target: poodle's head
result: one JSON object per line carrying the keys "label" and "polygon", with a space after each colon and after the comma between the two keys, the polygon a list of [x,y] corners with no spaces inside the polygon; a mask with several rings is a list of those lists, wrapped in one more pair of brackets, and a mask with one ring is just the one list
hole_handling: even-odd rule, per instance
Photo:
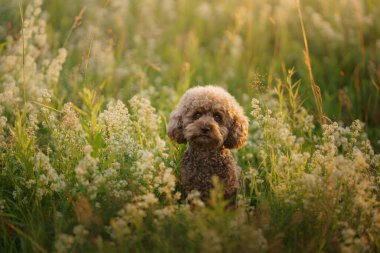
{"label": "poodle's head", "polygon": [[223,146],[227,148],[239,148],[243,146],[247,140],[248,128],[248,121],[241,107],[237,102],[234,97],[230,95],[227,91],[219,87],[213,86],[206,86],[202,87],[195,87],[188,90],[182,97],[175,110],[171,113],[168,125],[168,136],[173,140],[179,143],[189,143],[189,145],[205,148],[217,148]]}

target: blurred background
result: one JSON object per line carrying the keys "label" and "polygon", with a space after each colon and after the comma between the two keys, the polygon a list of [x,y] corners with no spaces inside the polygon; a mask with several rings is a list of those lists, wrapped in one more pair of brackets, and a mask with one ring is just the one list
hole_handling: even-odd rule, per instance
{"label": "blurred background", "polygon": [[[149,94],[155,107],[167,115],[182,93],[192,85],[216,84],[227,88],[248,109],[250,105],[250,98],[259,92],[276,87],[278,79],[285,79],[290,68],[295,70],[294,80],[301,80],[299,95],[304,99],[304,106],[316,114],[318,110],[311,87],[310,75],[305,60],[305,45],[301,27],[300,14],[302,15],[309,52],[312,73],[316,83],[320,88],[324,114],[329,118],[347,124],[357,118],[366,123],[368,133],[374,145],[379,148],[377,141],[380,134],[380,18],[380,5],[378,0],[301,0],[299,13],[296,0],[215,0],[211,1],[187,0],[68,0],[64,1],[47,1],[43,2],[42,15],[48,19],[45,25],[48,32],[46,53],[56,55],[59,48],[66,47],[68,54],[60,79],[61,85],[55,87],[55,95],[64,101],[79,101],[78,91],[85,87],[98,90],[106,97],[126,100],[143,90]],[[7,36],[17,37],[21,26],[20,9],[25,9],[29,1],[14,1],[0,0],[0,51],[7,44]]]}

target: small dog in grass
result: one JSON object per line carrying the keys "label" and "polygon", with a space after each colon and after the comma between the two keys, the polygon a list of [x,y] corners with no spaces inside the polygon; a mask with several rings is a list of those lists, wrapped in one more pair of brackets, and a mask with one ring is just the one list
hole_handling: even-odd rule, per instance
{"label": "small dog in grass", "polygon": [[184,155],[181,165],[181,179],[186,195],[195,190],[200,191],[202,201],[208,200],[212,183],[212,176],[216,175],[223,184],[225,198],[233,200],[240,185],[239,181],[240,169],[237,165],[231,153],[230,149],[239,148],[245,145],[248,133],[248,120],[242,108],[235,99],[225,90],[219,87],[213,86],[199,87],[190,88],[182,97],[179,103],[175,109],[171,114],[167,130],[168,136],[174,141],[178,143],[188,143],[188,147]]}

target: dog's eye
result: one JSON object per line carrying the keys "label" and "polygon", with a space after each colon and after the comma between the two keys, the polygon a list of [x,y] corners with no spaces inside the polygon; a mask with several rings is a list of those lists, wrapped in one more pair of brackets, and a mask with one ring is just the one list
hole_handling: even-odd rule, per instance
{"label": "dog's eye", "polygon": [[198,112],[193,115],[193,119],[195,119],[195,120],[200,118],[202,114],[199,112]]}
{"label": "dog's eye", "polygon": [[215,113],[213,116],[215,120],[216,121],[220,123],[221,121],[222,123],[222,115],[218,113]]}

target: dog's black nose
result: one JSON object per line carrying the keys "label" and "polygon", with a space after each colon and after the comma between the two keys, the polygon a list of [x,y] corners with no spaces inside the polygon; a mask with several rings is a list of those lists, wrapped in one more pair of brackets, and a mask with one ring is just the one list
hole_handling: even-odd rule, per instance
{"label": "dog's black nose", "polygon": [[202,132],[204,133],[208,133],[210,131],[210,127],[207,125],[205,125],[201,127]]}

